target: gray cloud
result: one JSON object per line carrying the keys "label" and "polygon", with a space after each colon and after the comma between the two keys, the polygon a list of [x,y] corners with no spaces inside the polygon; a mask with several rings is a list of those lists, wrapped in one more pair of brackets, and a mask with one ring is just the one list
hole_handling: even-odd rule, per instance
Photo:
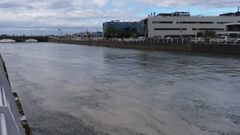
{"label": "gray cloud", "polygon": [[[50,28],[55,29],[56,27],[60,27],[68,29],[75,28],[81,29],[86,28],[95,30],[99,30],[102,26],[102,22],[111,20],[118,19],[126,21],[134,21],[142,19],[146,14],[146,10],[158,6],[159,8],[164,7],[180,7],[197,6],[201,8],[220,8],[233,7],[237,6],[240,0],[178,0],[177,2],[174,0],[133,0],[132,1],[124,0],[119,1],[117,0],[57,0],[0,0],[0,14],[1,18],[0,23],[0,28],[5,30],[10,29],[17,29],[17,30],[30,28],[33,29],[38,29],[45,30],[46,28]],[[0,30],[0,34],[4,32]]]}
{"label": "gray cloud", "polygon": [[217,7],[217,8],[230,7],[232,8],[233,7],[239,6],[240,0],[176,0],[146,0],[133,0],[140,3],[142,3],[152,5],[157,5],[161,7],[173,7],[190,6],[196,6],[204,8]]}
{"label": "gray cloud", "polygon": [[21,5],[9,2],[3,2],[5,3],[0,3],[0,8],[15,8],[20,6]]}

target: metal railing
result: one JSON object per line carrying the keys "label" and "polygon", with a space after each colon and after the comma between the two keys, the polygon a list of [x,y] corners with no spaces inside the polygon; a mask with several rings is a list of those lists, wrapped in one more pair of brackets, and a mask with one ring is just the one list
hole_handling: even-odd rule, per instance
{"label": "metal railing", "polygon": [[213,38],[205,38],[201,40],[196,40],[199,38],[192,38],[178,37],[172,38],[174,37],[162,38],[158,37],[150,38],[145,38],[141,39],[137,38],[90,38],[72,37],[67,37],[63,36],[59,37],[53,37],[53,36],[49,38],[51,38],[57,40],[69,41],[78,42],[83,42],[94,41],[98,42],[117,43],[129,43],[144,44],[165,45],[177,45],[196,44],[219,44],[236,45],[240,45],[240,41],[236,42],[235,41],[217,42],[212,42],[211,39]]}
{"label": "metal railing", "polygon": [[4,89],[1,85],[0,88],[1,86],[0,91],[0,108],[1,106],[0,113],[1,111],[0,116],[0,126],[1,124],[0,128],[1,126],[0,131],[1,135],[8,135],[7,128],[6,117],[3,110],[5,108],[7,108],[6,101],[7,103],[6,98],[6,97]]}
{"label": "metal railing", "polygon": [[0,131],[1,135],[8,135],[7,129],[6,118],[4,113],[0,113],[0,122],[1,128],[0,130],[1,132]]}
{"label": "metal railing", "polygon": [[[16,121],[17,120],[19,119],[15,118],[15,117],[13,113],[9,102],[4,87],[2,86],[0,86],[0,135],[12,135],[12,133],[16,133],[13,135],[22,135],[19,130],[19,128]],[[1,85],[1,81],[0,84]]]}
{"label": "metal railing", "polygon": [[0,106],[3,106],[1,107],[6,106],[6,97],[4,88],[1,86],[0,87],[1,87],[0,90]]}

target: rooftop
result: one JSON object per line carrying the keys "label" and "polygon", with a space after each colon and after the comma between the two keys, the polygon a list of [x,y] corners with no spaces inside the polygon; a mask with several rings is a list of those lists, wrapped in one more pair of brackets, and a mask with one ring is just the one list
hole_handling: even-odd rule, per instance
{"label": "rooftop", "polygon": [[[178,16],[189,16],[190,18],[191,14],[188,12],[182,12],[176,11],[178,12],[166,13],[160,13],[156,15],[156,13],[152,14],[152,12],[149,16],[149,17],[152,16],[168,17],[172,17],[175,16],[173,17]],[[240,16],[240,8],[239,6],[237,12],[232,12],[220,14],[219,16]]]}
{"label": "rooftop", "polygon": [[175,12],[171,13],[160,13],[156,16],[163,16],[161,17],[172,16],[191,16],[189,12]]}

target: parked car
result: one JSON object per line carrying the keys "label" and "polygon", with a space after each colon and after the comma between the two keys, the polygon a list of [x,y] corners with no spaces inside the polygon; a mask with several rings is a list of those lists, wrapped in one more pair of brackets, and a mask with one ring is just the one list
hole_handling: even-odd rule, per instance
{"label": "parked car", "polygon": [[126,42],[132,42],[136,40],[133,38],[126,38],[122,40]]}
{"label": "parked car", "polygon": [[236,39],[234,43],[236,44],[240,44],[240,39]]}
{"label": "parked car", "polygon": [[227,43],[228,37],[226,36],[220,36],[215,38],[214,38],[210,40],[210,43]]}
{"label": "parked car", "polygon": [[145,41],[147,39],[144,37],[139,37],[135,40],[138,41]]}
{"label": "parked car", "polygon": [[200,37],[196,37],[198,38],[192,38],[191,41],[193,43],[204,43],[204,39]]}
{"label": "parked car", "polygon": [[228,38],[227,41],[228,44],[234,44],[236,39],[237,38]]}

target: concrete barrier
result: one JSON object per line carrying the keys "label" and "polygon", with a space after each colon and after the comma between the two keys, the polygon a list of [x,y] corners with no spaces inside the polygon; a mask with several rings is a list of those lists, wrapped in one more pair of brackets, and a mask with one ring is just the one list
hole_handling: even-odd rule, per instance
{"label": "concrete barrier", "polygon": [[97,41],[91,40],[86,40],[82,41],[76,40],[66,39],[62,39],[58,38],[58,39],[49,38],[49,42],[65,43],[70,44],[86,45],[93,46],[99,46],[117,48],[122,48],[135,49],[152,50],[156,50],[175,51],[188,52],[207,53],[214,53],[223,54],[240,55],[240,45],[230,44],[193,44],[184,42],[180,43],[164,43],[144,42],[129,42],[119,41],[101,40]]}

